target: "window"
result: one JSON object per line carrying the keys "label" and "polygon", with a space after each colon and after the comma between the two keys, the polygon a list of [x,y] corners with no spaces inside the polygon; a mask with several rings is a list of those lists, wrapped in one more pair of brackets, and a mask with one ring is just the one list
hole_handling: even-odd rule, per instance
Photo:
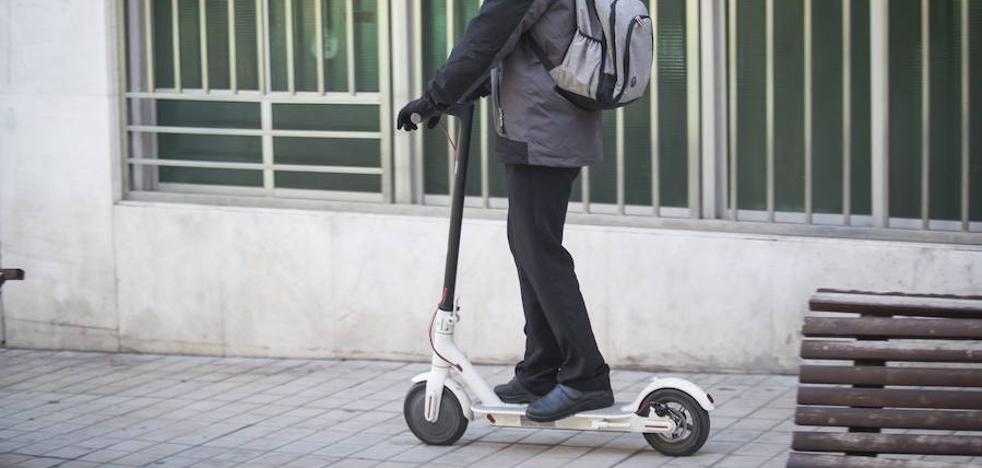
{"label": "window", "polygon": [[385,90],[388,69],[380,66],[387,51],[379,46],[387,41],[387,3],[369,0],[127,0],[124,4],[127,30],[128,86],[129,188],[133,191],[162,191],[383,201],[389,192],[389,107]]}
{"label": "window", "polygon": [[[636,104],[604,114],[605,160],[585,170],[574,190],[572,208],[594,221],[658,226],[663,218],[693,219],[687,226],[760,232],[831,233],[852,236],[887,236],[874,228],[926,231],[899,238],[979,243],[982,228],[982,72],[982,0],[661,0],[647,2],[655,24],[656,58],[648,93]],[[380,0],[123,0],[126,35],[127,182],[130,193],[165,192],[410,203],[445,205],[452,185],[453,159],[442,133],[430,131],[394,138],[392,116],[403,100],[420,93],[480,7],[482,0],[417,0],[403,4]],[[478,132],[472,140],[468,204],[493,209],[505,206],[504,170],[493,158],[494,131],[487,101],[478,104]]]}

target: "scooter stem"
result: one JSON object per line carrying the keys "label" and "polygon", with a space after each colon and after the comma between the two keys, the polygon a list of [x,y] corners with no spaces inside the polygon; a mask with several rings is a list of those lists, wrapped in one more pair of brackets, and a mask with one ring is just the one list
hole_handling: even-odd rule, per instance
{"label": "scooter stem", "polygon": [[457,159],[454,166],[455,175],[452,190],[450,223],[447,254],[445,266],[444,285],[441,300],[438,307],[444,311],[452,311],[454,307],[455,289],[459,252],[468,163],[473,120],[474,107],[473,103],[455,105],[447,113],[456,117],[461,121],[460,137],[457,143]]}

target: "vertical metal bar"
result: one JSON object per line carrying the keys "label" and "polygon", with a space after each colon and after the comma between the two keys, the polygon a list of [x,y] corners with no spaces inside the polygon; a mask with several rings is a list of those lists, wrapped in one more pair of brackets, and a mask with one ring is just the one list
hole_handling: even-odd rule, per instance
{"label": "vertical metal bar", "polygon": [[[379,65],[380,123],[382,138],[380,142],[381,148],[381,160],[382,178],[381,189],[383,202],[390,203],[394,201],[392,148],[392,136],[394,131],[392,123],[392,99],[390,69],[391,64],[389,10],[389,0],[379,0],[377,4],[378,18],[378,57]],[[319,58],[323,56],[322,52],[318,54]],[[319,4],[321,0],[314,0]]]}
{"label": "vertical metal bar", "polygon": [[870,9],[871,105],[871,163],[872,213],[874,226],[880,228],[889,228],[889,157],[889,68],[889,19],[889,0],[870,0]]}
{"label": "vertical metal bar", "polygon": [[272,169],[274,161],[273,154],[272,119],[272,102],[264,99],[261,103],[262,151],[263,177],[263,186],[265,191],[268,195],[272,195],[274,191],[275,185],[274,173]]}
{"label": "vertical metal bar", "polygon": [[[142,36],[139,26],[145,15],[139,11],[139,3],[135,2],[130,5],[134,7],[127,12],[123,0],[116,0],[113,4],[117,28],[115,40],[116,66],[117,71],[115,92],[116,96],[116,143],[118,147],[118,159],[114,161],[115,170],[111,170],[113,177],[113,201],[121,200],[130,189],[130,151],[128,126],[129,122],[127,91],[137,89],[136,83],[128,83],[130,78],[137,82],[140,71],[139,61],[140,47],[139,40],[143,37],[149,37],[151,30],[147,29]],[[135,47],[128,51],[126,45],[129,39],[136,41]],[[5,324],[0,324],[0,337],[5,338]],[[0,303],[0,322],[3,318],[2,303]],[[144,1],[143,8],[148,5]]]}
{"label": "vertical metal bar", "polygon": [[143,8],[144,12],[145,50],[146,72],[147,92],[151,93],[155,93],[156,89],[155,80],[155,71],[154,56],[153,17],[152,4],[151,0],[144,0]]}
{"label": "vertical metal bar", "polygon": [[[314,0],[315,28],[316,54],[316,64],[317,70],[316,74],[317,84],[317,92],[322,95],[325,93],[324,61],[323,13],[322,0]],[[381,43],[383,47],[387,43]]]}
{"label": "vertical metal bar", "polygon": [[[422,1],[413,1],[412,6],[412,14],[413,22],[412,35],[414,55],[412,61],[412,73],[414,90],[412,95],[417,96],[422,95],[423,85],[423,65],[422,61],[423,39],[422,33],[423,27]],[[424,143],[422,132],[413,132],[413,167],[414,193],[419,204],[425,204],[424,161],[423,151]]]}
{"label": "vertical metal bar", "polygon": [[286,53],[287,82],[288,92],[292,94],[295,92],[294,47],[293,0],[285,0],[285,17]]}
{"label": "vertical metal bar", "polygon": [[481,114],[479,122],[481,126],[480,133],[480,156],[481,178],[481,189],[482,207],[486,208],[490,208],[490,156],[488,122],[488,104],[487,100],[482,100],[479,109]]}
{"label": "vertical metal bar", "polygon": [[208,52],[207,29],[207,25],[206,0],[199,0],[198,4],[199,8],[199,37],[201,77],[202,88],[205,93],[210,92],[208,69]]}
{"label": "vertical metal bar", "polygon": [[[482,100],[479,108],[480,112],[480,155],[481,177],[481,190],[482,206],[485,208],[490,208],[490,141],[488,115],[488,99]],[[479,6],[483,4],[485,0],[476,0]]]}
{"label": "vertical metal bar", "polygon": [[726,110],[725,19],[725,11],[726,3],[718,0],[699,0],[700,7],[699,24],[699,35],[701,44],[699,50],[701,72],[699,77],[701,102],[700,110],[701,140],[701,178],[702,218],[718,219],[722,213],[725,201],[726,179]]}
{"label": "vertical metal bar", "polygon": [[257,44],[257,80],[258,90],[261,94],[265,94],[269,92],[269,84],[267,79],[270,75],[270,70],[269,49],[266,45],[266,40],[269,36],[268,21],[268,15],[265,9],[266,0],[255,0],[257,36],[256,38]]}
{"label": "vertical metal bar", "polygon": [[920,199],[921,207],[921,221],[922,229],[929,229],[930,221],[930,206],[929,202],[930,192],[930,120],[931,116],[930,107],[930,47],[929,0],[921,0],[921,111],[921,195]]}
{"label": "vertical metal bar", "polygon": [[775,58],[774,49],[774,0],[767,0],[765,4],[765,18],[766,23],[765,42],[766,56],[765,60],[766,76],[765,81],[766,95],[766,198],[767,220],[773,223],[775,219],[775,176],[774,172],[775,148],[775,71],[774,62]]}
{"label": "vertical metal bar", "polygon": [[842,0],[842,90],[843,94],[842,103],[842,152],[843,156],[842,167],[842,201],[843,223],[851,226],[851,191],[852,175],[851,171],[852,155],[852,104],[851,63],[852,57],[851,46],[851,0]]}
{"label": "vertical metal bar", "polygon": [[702,150],[701,145],[701,114],[700,85],[701,69],[700,65],[699,0],[687,0],[686,9],[686,81],[687,97],[686,101],[687,109],[687,165],[689,217],[694,218],[701,218],[700,162]]}
{"label": "vertical metal bar", "polygon": [[804,196],[806,224],[813,224],[813,114],[813,83],[812,79],[813,55],[813,21],[812,0],[804,0],[804,29],[803,33],[804,57],[804,118],[803,123],[804,129],[804,171],[805,179]]}
{"label": "vertical metal bar", "polygon": [[737,81],[738,49],[737,30],[738,4],[737,0],[729,0],[728,7],[728,53],[729,61],[728,65],[729,79],[728,103],[729,111],[729,201],[731,213],[729,218],[733,221],[739,221],[738,208],[738,137],[737,114],[738,106]]}
{"label": "vertical metal bar", "polygon": [[970,70],[969,11],[969,0],[961,0],[960,32],[961,54],[961,156],[961,229],[967,232],[970,228],[970,141],[969,137],[970,127],[970,104],[969,100],[970,88]]}
{"label": "vertical metal bar", "polygon": [[650,13],[653,31],[653,51],[654,57],[651,68],[649,94],[650,92],[650,126],[651,180],[651,202],[654,216],[661,216],[660,201],[660,126],[659,103],[659,80],[658,59],[659,33],[658,24],[659,14],[657,1],[650,1]]}
{"label": "vertical metal bar", "polygon": [[355,51],[354,14],[354,4],[353,0],[346,0],[345,9],[346,33],[346,48],[347,76],[349,94],[356,94],[356,89]]}
{"label": "vertical metal bar", "polygon": [[586,213],[591,213],[590,187],[590,166],[583,166],[581,174],[581,188],[583,212]]}
{"label": "vertical metal bar", "polygon": [[616,193],[617,213],[623,215],[625,211],[625,179],[624,175],[625,167],[625,144],[624,109],[621,107],[616,109],[615,114],[615,153],[616,175]]}
{"label": "vertical metal bar", "polygon": [[[412,7],[420,2],[394,1],[389,3],[390,40],[387,42],[392,48],[389,53],[391,60],[391,70],[390,75],[398,78],[385,80],[390,83],[391,89],[388,108],[394,111],[396,107],[415,97],[415,91],[412,77],[416,57],[420,48],[414,43],[413,26],[415,20]],[[392,157],[393,203],[409,204],[414,202],[415,170],[413,158],[415,135],[422,132],[406,132],[392,131]],[[391,122],[384,125],[391,127]],[[386,64],[382,62],[382,69]]]}
{"label": "vertical metal bar", "polygon": [[230,88],[232,93],[238,93],[237,64],[237,52],[236,25],[235,16],[236,18],[235,0],[227,0],[228,18],[228,37]]}
{"label": "vertical metal bar", "polygon": [[178,4],[178,0],[171,0],[172,12],[172,41],[173,55],[174,79],[175,91],[180,93],[182,89],[181,74],[180,32]]}

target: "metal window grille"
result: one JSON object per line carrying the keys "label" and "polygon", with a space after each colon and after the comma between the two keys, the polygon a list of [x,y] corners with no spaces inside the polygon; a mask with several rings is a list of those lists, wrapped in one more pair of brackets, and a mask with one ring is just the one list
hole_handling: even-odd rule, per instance
{"label": "metal window grille", "polygon": [[127,71],[126,114],[128,189],[133,192],[158,191],[373,201],[390,201],[392,189],[390,162],[391,110],[388,72],[388,2],[373,0],[120,0],[125,22]]}
{"label": "metal window grille", "polygon": [[[584,170],[573,194],[574,219],[589,223],[918,240],[982,244],[982,87],[976,84],[982,65],[975,52],[982,46],[982,0],[662,0],[648,3],[655,26],[656,58],[647,95],[637,104],[604,115],[605,161]],[[129,193],[160,191],[394,202],[398,204],[445,205],[452,184],[453,158],[440,133],[394,134],[392,110],[417,95],[481,6],[481,0],[419,0],[405,3],[370,0],[119,0],[124,7],[128,90],[124,95]],[[488,103],[479,104],[479,133],[473,141],[468,205],[492,210],[506,206],[502,167],[494,161]],[[193,140],[214,137],[210,154]],[[307,173],[326,178],[319,184],[303,178]],[[372,37],[376,48],[359,48]]]}

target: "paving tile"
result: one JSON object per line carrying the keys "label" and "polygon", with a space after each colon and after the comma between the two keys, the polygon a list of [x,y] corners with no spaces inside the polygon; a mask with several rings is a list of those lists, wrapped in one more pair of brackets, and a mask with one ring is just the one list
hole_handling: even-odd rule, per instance
{"label": "paving tile", "polygon": [[[139,466],[164,467],[391,467],[534,467],[538,468],[698,466],[778,468],[786,463],[793,424],[796,378],[792,376],[665,372],[659,374],[696,380],[716,397],[719,409],[711,414],[713,427],[707,444],[693,457],[671,458],[652,450],[639,434],[628,434],[495,428],[476,420],[454,447],[425,446],[408,431],[402,417],[402,400],[412,376],[427,370],[429,364],[354,360],[341,361],[321,360],[229,358],[0,349],[0,466],[58,466],[73,468]],[[614,369],[611,382],[621,398],[633,397],[651,378],[650,373]],[[482,365],[477,368],[493,384],[511,379],[512,366]],[[943,461],[966,465],[979,464],[980,458],[945,457]]]}

